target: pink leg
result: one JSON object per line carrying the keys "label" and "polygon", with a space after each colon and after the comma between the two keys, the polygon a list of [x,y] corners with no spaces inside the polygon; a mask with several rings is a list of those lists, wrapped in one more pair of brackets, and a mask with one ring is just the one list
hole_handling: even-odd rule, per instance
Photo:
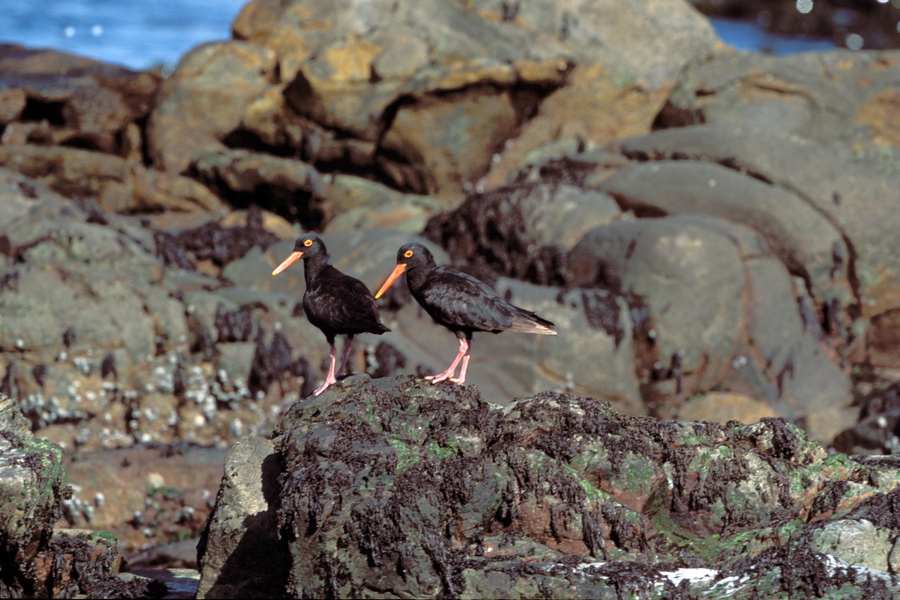
{"label": "pink leg", "polygon": [[336,375],[341,375],[344,371],[347,362],[352,350],[352,335],[346,339],[343,354],[342,361]]}
{"label": "pink leg", "polygon": [[[435,383],[449,379],[455,382],[460,383],[464,382],[465,373],[468,362],[468,358],[469,342],[464,338],[459,338],[459,350],[457,355],[454,360],[446,371],[438,375],[425,377],[429,380]],[[465,357],[462,375],[462,380],[452,379],[455,371],[460,362]]]}
{"label": "pink leg", "polygon": [[466,353],[462,360],[462,364],[459,378],[450,380],[454,382],[460,384],[464,384],[465,382],[468,364],[469,364],[470,356],[469,352],[471,347],[467,347]]}
{"label": "pink leg", "polygon": [[330,360],[330,367],[325,382],[314,391],[315,396],[319,395],[332,384],[336,383],[335,373],[336,351],[334,344],[330,344],[330,350],[329,354]]}

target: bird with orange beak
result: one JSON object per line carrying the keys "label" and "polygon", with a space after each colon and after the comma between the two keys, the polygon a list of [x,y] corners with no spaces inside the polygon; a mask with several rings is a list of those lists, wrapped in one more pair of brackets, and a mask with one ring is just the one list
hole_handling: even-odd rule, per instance
{"label": "bird with orange beak", "polygon": [[[417,301],[435,322],[454,332],[459,342],[458,354],[445,372],[425,378],[435,383],[446,380],[461,384],[465,382],[470,356],[470,346],[474,332],[493,332],[509,331],[557,336],[553,323],[532,312],[513,305],[505,300],[491,288],[479,280],[467,274],[436,264],[430,251],[423,245],[416,243],[407,243],[398,250],[396,266],[374,297],[379,298],[401,275],[405,274],[410,292]],[[455,376],[456,369],[461,365],[459,376]]]}
{"label": "bird with orange beak", "polygon": [[[282,261],[272,272],[273,276],[279,274],[298,260],[303,260],[306,289],[302,298],[302,305],[309,321],[323,332],[329,344],[330,366],[325,381],[313,392],[317,396],[337,381],[337,376],[343,372],[350,354],[354,335],[366,332],[380,334],[391,330],[381,323],[377,304],[366,286],[359,280],[341,272],[330,264],[330,257],[322,240],[314,233],[307,233],[297,238],[293,252]],[[340,367],[335,372],[336,358],[335,336],[339,334],[347,335]]]}

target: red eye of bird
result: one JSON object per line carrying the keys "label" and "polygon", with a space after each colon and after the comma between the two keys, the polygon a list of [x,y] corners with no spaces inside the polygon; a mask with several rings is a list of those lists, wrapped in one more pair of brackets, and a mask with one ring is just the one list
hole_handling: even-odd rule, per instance
{"label": "red eye of bird", "polygon": [[303,242],[303,243],[305,247],[309,247],[311,246],[313,242],[311,239],[308,239]]}
{"label": "red eye of bird", "polygon": [[404,252],[404,256],[405,258],[409,258],[413,256],[414,252],[412,250],[408,250]]}

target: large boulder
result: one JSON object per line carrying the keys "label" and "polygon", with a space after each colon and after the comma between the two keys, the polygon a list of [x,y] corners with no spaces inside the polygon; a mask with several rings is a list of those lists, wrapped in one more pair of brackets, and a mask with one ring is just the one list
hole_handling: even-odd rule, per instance
{"label": "large boulder", "polygon": [[624,221],[596,228],[584,236],[569,254],[570,284],[584,287],[599,286],[645,298],[653,323],[656,365],[644,390],[645,400],[659,416],[674,417],[681,402],[694,395],[722,388],[743,391],[767,400],[780,416],[793,420],[808,420],[813,437],[827,443],[841,430],[834,417],[852,418],[850,382],[801,317],[797,299],[801,296],[782,263],[771,256],[762,236],[731,222],[704,216],[673,216],[664,218]]}
{"label": "large boulder", "polygon": [[[515,150],[517,156],[558,137],[604,143],[620,135],[646,133],[682,66],[720,48],[709,24],[687,4],[674,0],[661,0],[638,10],[619,0],[606,1],[588,11],[552,2],[506,5],[494,3],[468,4],[437,0],[370,4],[363,10],[349,2],[323,4],[300,0],[282,3],[259,1],[249,3],[234,22],[233,41],[204,45],[187,54],[163,87],[148,125],[149,151],[154,166],[167,172],[192,174],[235,203],[247,203],[249,194],[265,194],[265,206],[309,227],[321,227],[352,204],[359,209],[356,218],[372,223],[385,212],[403,215],[411,198],[390,191],[436,196],[444,206],[457,204],[461,191],[475,187],[514,139],[525,139]],[[553,110],[546,112],[539,107],[553,98]],[[441,205],[433,203],[425,209],[432,213]],[[610,115],[610,105],[624,108]]]}
{"label": "large boulder", "polygon": [[850,163],[862,162],[885,173],[896,173],[900,163],[897,154],[900,141],[897,131],[897,116],[900,52],[895,50],[859,52],[847,50],[835,50],[827,52],[812,52],[783,56],[747,52],[723,53],[694,63],[684,71],[657,123],[662,128],[690,123],[757,127],[779,136],[794,135],[822,144]]}
{"label": "large boulder", "polygon": [[[503,409],[485,402],[473,386],[431,385],[406,376],[377,380],[359,377],[292,405],[271,440],[247,439],[230,454],[225,480],[206,539],[202,578],[213,584],[197,597],[220,597],[236,590],[284,590],[289,597],[356,597],[392,595],[418,597],[622,597],[623,591],[655,598],[688,593],[723,594],[737,577],[748,595],[825,594],[838,589],[885,595],[897,592],[891,539],[896,537],[897,462],[832,457],[783,419],[768,419],[745,426],[669,422],[621,415],[602,400],[549,392],[519,399]],[[283,542],[269,546],[274,567],[264,572],[243,560],[255,539],[273,539],[280,530]],[[864,533],[873,542],[868,553],[839,542]]]}

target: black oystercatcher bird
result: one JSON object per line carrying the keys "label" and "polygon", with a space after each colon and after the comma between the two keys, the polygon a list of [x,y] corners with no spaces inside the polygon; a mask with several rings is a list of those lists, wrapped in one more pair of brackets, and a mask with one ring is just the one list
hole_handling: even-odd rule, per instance
{"label": "black oystercatcher bird", "polygon": [[[408,286],[413,296],[435,322],[453,331],[459,340],[459,352],[445,373],[425,378],[435,383],[448,379],[456,383],[464,384],[470,356],[470,345],[474,332],[493,332],[509,331],[557,336],[553,323],[530,311],[514,306],[505,300],[491,288],[476,278],[443,266],[437,266],[429,250],[419,243],[408,243],[399,248],[396,266],[374,298],[379,298],[401,274],[406,273]],[[453,376],[461,360],[462,364],[458,378]]]}
{"label": "black oystercatcher bird", "polygon": [[323,332],[329,344],[330,367],[325,382],[314,391],[316,397],[337,380],[335,371],[336,356],[335,335],[340,334],[347,335],[341,365],[336,374],[342,374],[351,351],[354,334],[368,332],[380,335],[391,330],[380,322],[377,304],[366,286],[360,281],[339,271],[329,263],[330,257],[322,240],[314,233],[307,233],[297,238],[293,251],[271,274],[277,275],[299,259],[303,258],[306,287],[302,302],[308,320]]}

